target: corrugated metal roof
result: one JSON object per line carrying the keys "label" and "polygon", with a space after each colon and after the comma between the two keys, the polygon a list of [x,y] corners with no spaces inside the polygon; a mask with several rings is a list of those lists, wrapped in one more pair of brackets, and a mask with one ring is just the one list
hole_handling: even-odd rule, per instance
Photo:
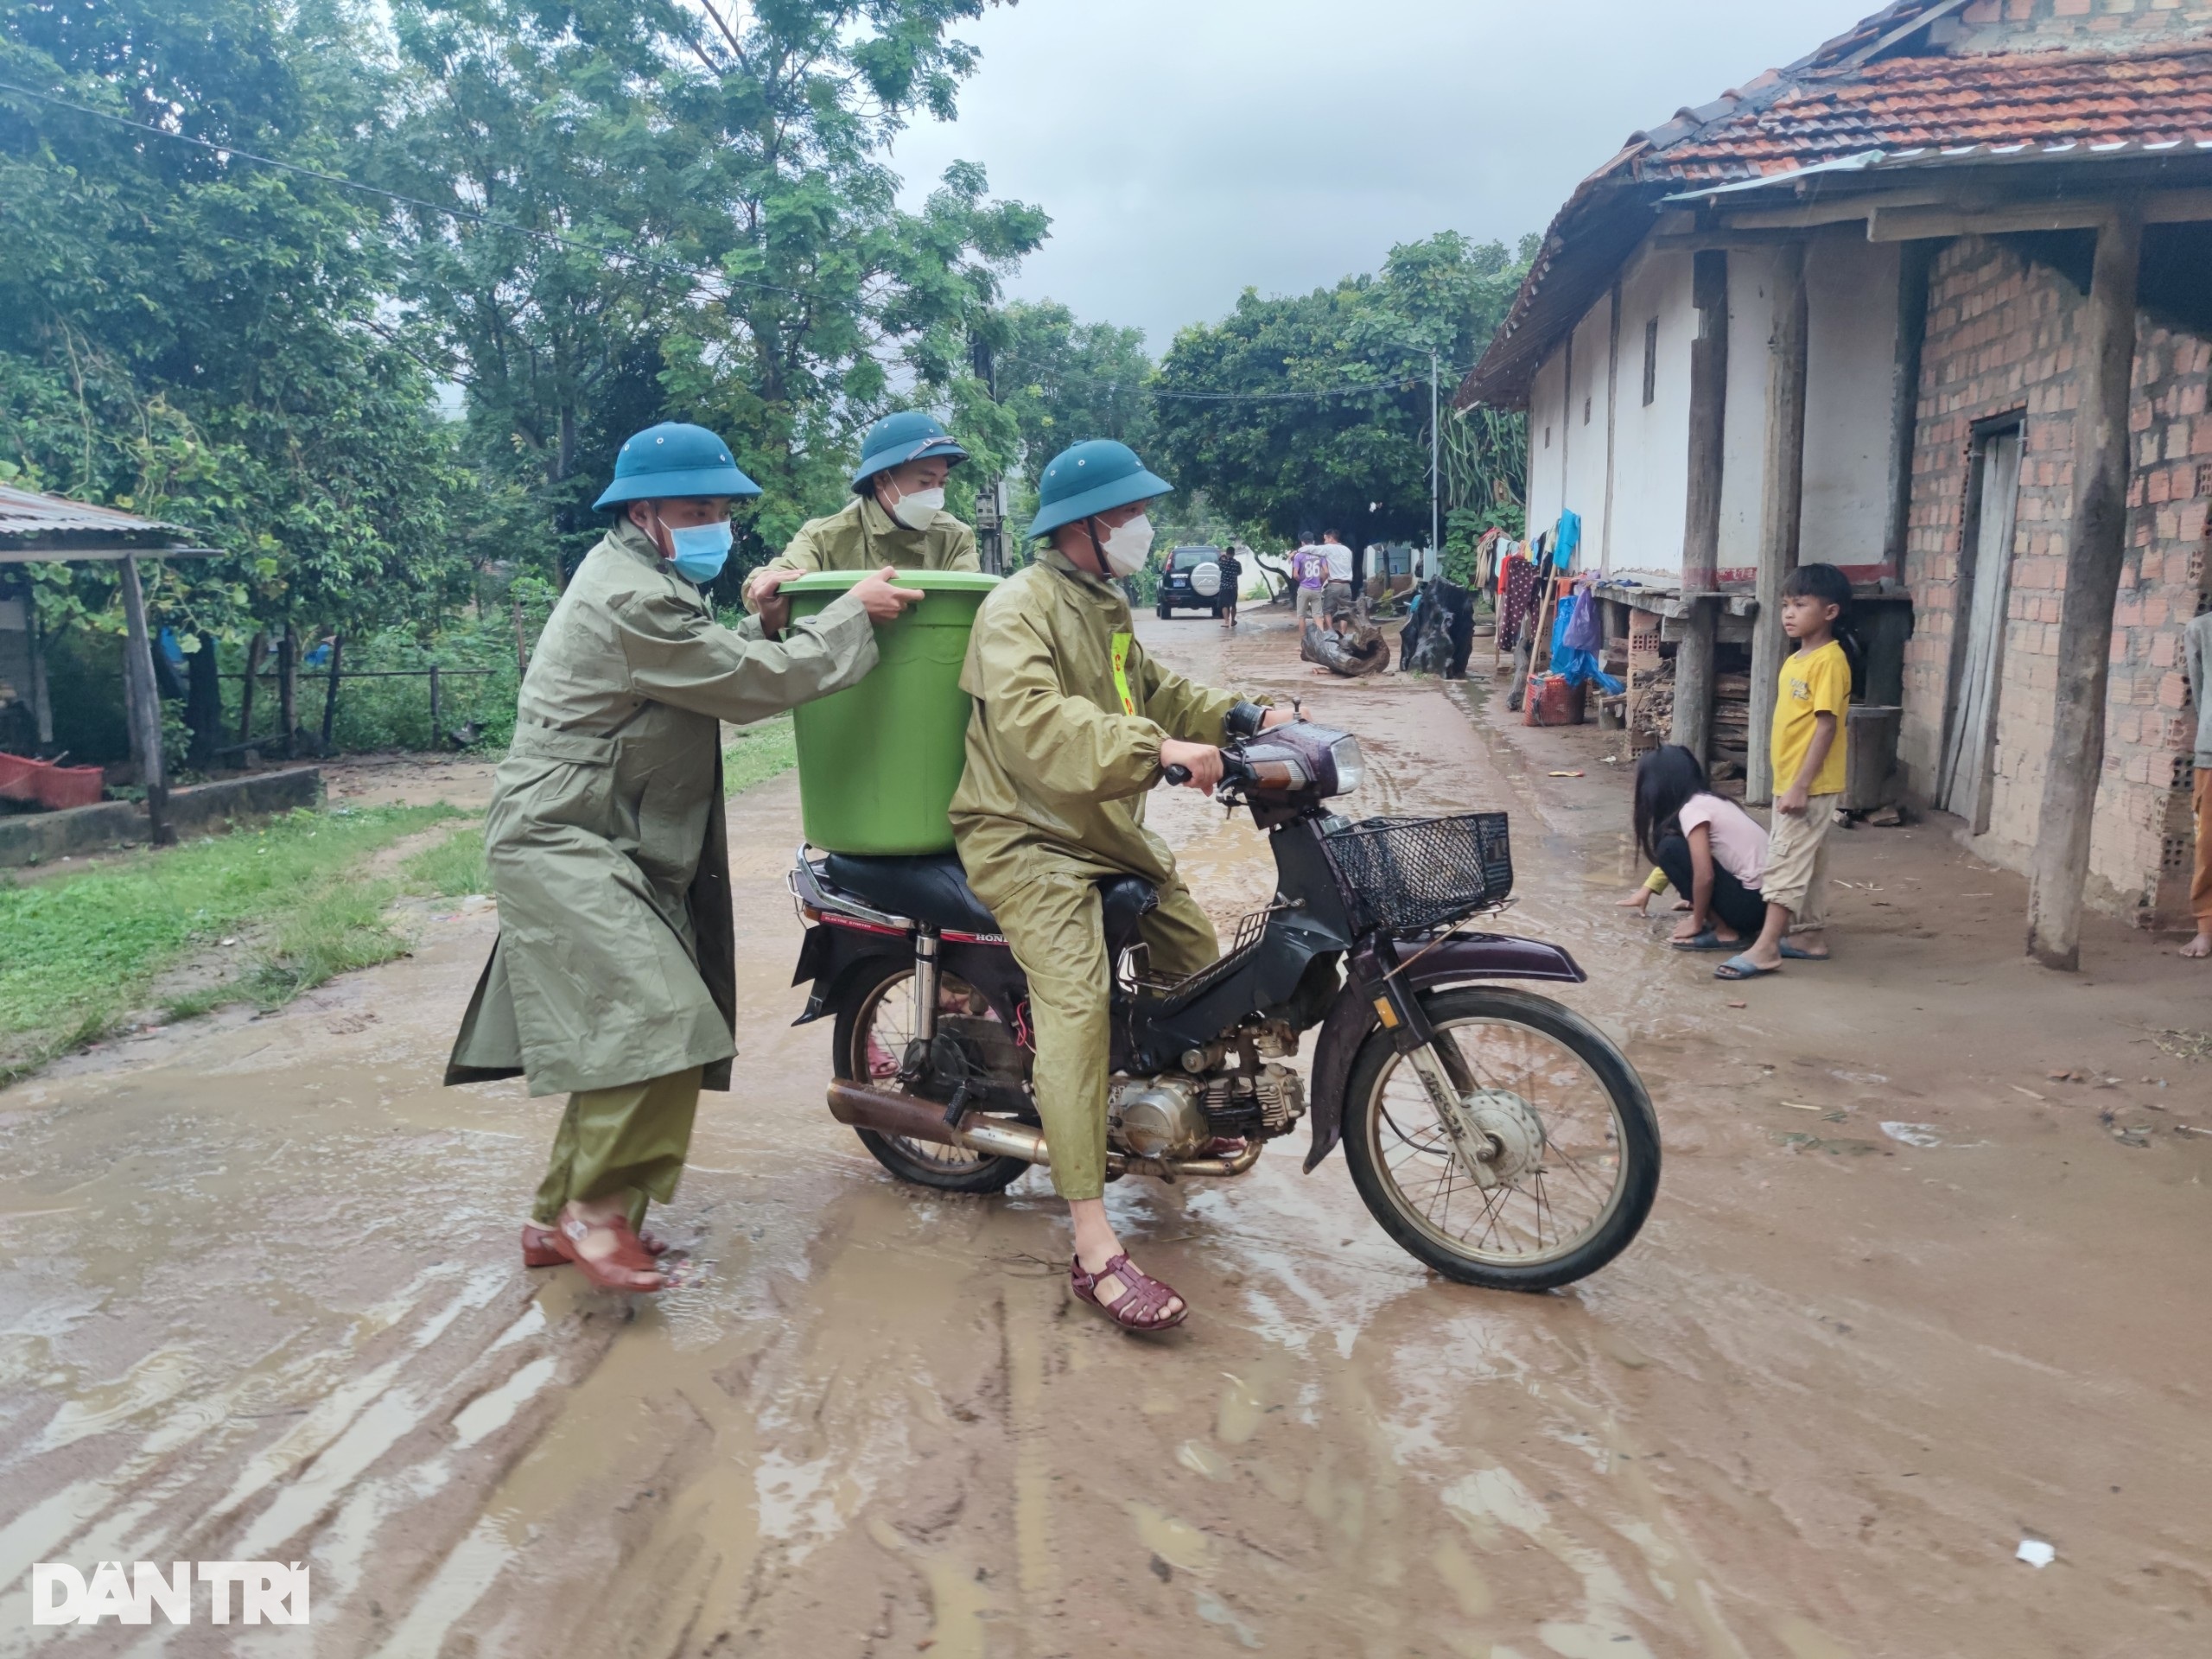
{"label": "corrugated metal roof", "polygon": [[155,551],[184,545],[195,539],[186,529],[121,511],[0,485],[0,548],[18,553],[48,549],[64,556],[73,550],[100,548],[141,548]]}

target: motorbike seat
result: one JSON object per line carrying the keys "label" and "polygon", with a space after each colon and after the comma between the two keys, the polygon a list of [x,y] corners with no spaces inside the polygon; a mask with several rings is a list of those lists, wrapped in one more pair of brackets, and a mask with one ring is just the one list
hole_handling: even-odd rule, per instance
{"label": "motorbike seat", "polygon": [[960,859],[951,853],[912,856],[866,856],[830,853],[825,858],[822,872],[830,885],[888,912],[957,931],[993,935],[999,931],[995,919],[969,888]]}
{"label": "motorbike seat", "polygon": [[[969,886],[963,865],[955,853],[912,856],[866,856],[831,853],[825,856],[821,871],[828,884],[887,912],[957,931],[983,934],[998,933],[998,924]],[[1152,885],[1135,876],[1122,875],[1100,880],[1103,934],[1110,959],[1135,942],[1141,918],[1158,906],[1158,893]]]}
{"label": "motorbike seat", "polygon": [[1126,874],[1103,879],[1097,883],[1101,896],[1104,935],[1109,963],[1117,961],[1123,950],[1136,943],[1141,918],[1159,906],[1158,890],[1141,878]]}

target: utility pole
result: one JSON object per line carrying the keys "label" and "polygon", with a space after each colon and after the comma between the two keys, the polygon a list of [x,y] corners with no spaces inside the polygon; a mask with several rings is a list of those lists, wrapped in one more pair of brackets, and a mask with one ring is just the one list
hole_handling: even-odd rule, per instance
{"label": "utility pole", "polygon": [[1432,435],[1432,530],[1427,575],[1440,575],[1440,439],[1439,361],[1437,352],[1431,348]]}

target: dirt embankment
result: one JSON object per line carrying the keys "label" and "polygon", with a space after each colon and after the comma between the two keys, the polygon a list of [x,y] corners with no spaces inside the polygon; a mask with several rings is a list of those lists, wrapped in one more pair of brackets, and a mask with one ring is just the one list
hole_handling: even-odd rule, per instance
{"label": "dirt embankment", "polygon": [[[1241,1183],[1114,1188],[1124,1236],[1198,1311],[1171,1338],[1128,1340],[1065,1294],[1065,1229],[1037,1176],[990,1203],[931,1198],[893,1185],[822,1108],[826,1033],[788,1026],[797,929],[780,879],[798,830],[791,778],[732,803],[745,1014],[738,1092],[708,1100],[690,1173],[665,1224],[711,1266],[700,1286],[634,1308],[515,1263],[512,1234],[558,1109],[511,1086],[442,1090],[438,1069],[493,931],[490,915],[433,909],[416,957],[325,988],[278,1016],[105,1050],[0,1095],[0,1653],[29,1649],[22,1591],[33,1560],[304,1559],[315,1572],[312,1630],[251,1632],[238,1651],[398,1656],[580,1654],[1561,1656],[2200,1655],[2212,1644],[2212,1557],[2202,1523],[2212,1298],[2199,1274],[2211,1141],[2212,1070],[2159,1049],[2154,1031],[2204,1026],[2206,976],[2116,931],[2093,931],[2084,976],[2058,980],[2018,961],[2020,883],[1972,865],[1931,828],[1844,838],[1835,963],[1732,988],[1609,906],[1634,880],[1620,781],[1595,762],[1593,734],[1508,731],[1428,682],[1313,680],[1285,629],[1143,621],[1147,638],[1189,672],[1309,696],[1314,714],[1360,732],[1374,765],[1361,812],[1513,807],[1522,899],[1510,925],[1567,944],[1592,973],[1568,999],[1620,1037],[1652,1084],[1667,1134],[1667,1176],[1645,1238],[1610,1271],[1563,1294],[1510,1300],[1436,1281],[1378,1234],[1335,1160],[1308,1178],[1280,1150]],[[1270,892],[1264,845],[1249,826],[1185,794],[1156,811],[1203,901],[1226,920]],[[226,1654],[238,1632],[174,1631],[167,1653]],[[75,1633],[85,1653],[140,1651],[143,1632]],[[2024,1535],[2056,1545],[2050,1569],[2012,1560]]]}

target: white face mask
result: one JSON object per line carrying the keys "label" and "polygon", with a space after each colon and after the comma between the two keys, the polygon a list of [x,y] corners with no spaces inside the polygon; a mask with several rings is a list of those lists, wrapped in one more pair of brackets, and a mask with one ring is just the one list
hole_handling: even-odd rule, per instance
{"label": "white face mask", "polygon": [[910,493],[901,497],[890,509],[892,514],[902,525],[913,530],[925,530],[944,505],[945,492],[943,486]]}
{"label": "white face mask", "polygon": [[1144,568],[1155,535],[1147,516],[1141,514],[1109,531],[1102,540],[1102,550],[1109,570],[1117,577],[1128,577]]}

